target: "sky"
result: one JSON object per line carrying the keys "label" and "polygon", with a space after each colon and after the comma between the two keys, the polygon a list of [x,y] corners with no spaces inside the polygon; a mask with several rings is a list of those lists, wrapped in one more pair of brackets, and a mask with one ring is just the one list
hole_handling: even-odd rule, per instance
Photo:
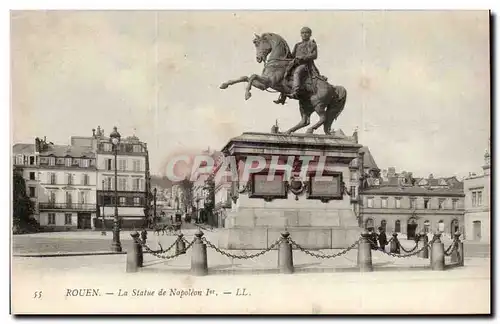
{"label": "sky", "polygon": [[[397,171],[411,171],[416,176],[461,176],[480,171],[490,135],[490,96],[489,17],[486,11],[183,11],[11,11],[11,125],[12,143],[33,143],[35,137],[44,137],[57,144],[69,144],[69,136],[89,136],[99,124],[108,134],[116,124],[122,136],[136,135],[149,145],[152,173],[161,174],[169,158],[175,154],[222,148],[231,138],[250,131],[269,132],[276,119],[283,131],[300,121],[298,102],[289,100],[285,106],[273,104],[276,94],[253,89],[251,100],[244,101],[244,84],[237,84],[225,90],[218,89],[222,82],[245,75],[260,74],[264,66],[255,61],[254,33],[274,32],[283,36],[291,47],[300,40],[300,30],[304,25],[311,28],[318,47],[317,66],[332,84],[343,85],[349,96],[344,110],[332,127],[350,135],[358,126],[360,143],[368,146],[380,168],[396,167]],[[313,113],[312,124],[319,118]]]}

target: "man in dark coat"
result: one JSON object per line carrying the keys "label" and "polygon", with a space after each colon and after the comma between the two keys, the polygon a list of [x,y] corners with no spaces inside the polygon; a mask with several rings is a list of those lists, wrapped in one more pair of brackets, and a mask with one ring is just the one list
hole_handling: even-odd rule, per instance
{"label": "man in dark coat", "polygon": [[378,238],[380,249],[383,251],[385,251],[385,246],[388,244],[387,237],[383,228],[381,227],[379,227],[379,233]]}
{"label": "man in dark coat", "polygon": [[376,250],[377,250],[377,234],[375,232],[373,227],[369,227],[368,230],[369,238],[371,246],[371,249]]}

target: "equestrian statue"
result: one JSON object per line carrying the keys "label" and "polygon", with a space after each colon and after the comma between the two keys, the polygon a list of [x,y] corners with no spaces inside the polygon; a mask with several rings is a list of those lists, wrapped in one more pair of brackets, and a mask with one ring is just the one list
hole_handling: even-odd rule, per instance
{"label": "equestrian statue", "polygon": [[253,42],[256,48],[256,59],[258,63],[264,63],[264,69],[261,75],[254,74],[225,82],[219,87],[223,90],[236,83],[247,82],[245,97],[247,101],[251,96],[251,91],[252,86],[262,90],[273,89],[281,94],[273,103],[284,104],[287,98],[298,100],[301,114],[301,121],[285,133],[290,134],[309,125],[311,114],[315,111],[319,116],[319,121],[306,130],[310,134],[323,125],[325,134],[330,135],[332,122],[337,119],[344,108],[347,94],[346,89],[342,86],[333,86],[327,82],[327,78],[321,75],[314,62],[318,54],[317,43],[311,38],[312,32],[310,28],[305,27],[301,29],[302,42],[297,43],[291,52],[287,43],[280,35],[273,33],[264,33],[260,36],[256,34]]}

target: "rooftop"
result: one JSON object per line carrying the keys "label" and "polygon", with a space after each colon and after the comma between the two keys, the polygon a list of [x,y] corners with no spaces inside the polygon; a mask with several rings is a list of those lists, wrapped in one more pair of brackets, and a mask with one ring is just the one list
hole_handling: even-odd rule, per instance
{"label": "rooftop", "polygon": [[380,185],[382,186],[372,187],[364,190],[363,193],[366,194],[375,194],[379,195],[383,194],[392,195],[416,195],[414,196],[423,195],[429,195],[436,196],[443,195],[464,196],[463,189],[453,188],[434,188],[436,189],[422,187],[418,186],[402,186]]}
{"label": "rooftop", "polygon": [[83,157],[92,158],[96,155],[93,153],[91,148],[84,146],[57,145],[49,145],[44,151],[40,152],[40,156],[45,156],[66,157]]}

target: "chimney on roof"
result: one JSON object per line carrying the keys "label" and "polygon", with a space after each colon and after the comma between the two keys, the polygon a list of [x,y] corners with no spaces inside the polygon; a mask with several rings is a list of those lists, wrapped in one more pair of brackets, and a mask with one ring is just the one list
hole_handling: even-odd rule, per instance
{"label": "chimney on roof", "polygon": [[429,173],[429,179],[434,179],[432,172],[430,175]]}
{"label": "chimney on roof", "polygon": [[35,152],[41,152],[41,145],[40,140],[37,136],[35,139]]}
{"label": "chimney on roof", "polygon": [[396,176],[396,174],[395,167],[390,167],[388,168],[388,172],[387,174],[388,178],[392,178]]}

